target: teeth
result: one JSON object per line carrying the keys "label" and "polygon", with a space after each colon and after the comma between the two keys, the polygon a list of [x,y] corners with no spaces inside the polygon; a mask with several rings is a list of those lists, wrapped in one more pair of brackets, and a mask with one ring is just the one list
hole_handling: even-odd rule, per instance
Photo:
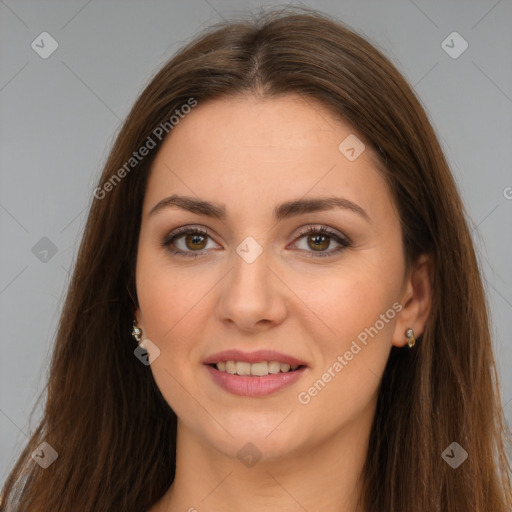
{"label": "teeth", "polygon": [[250,375],[251,373],[251,363],[245,362],[236,362],[236,373],[239,375]]}
{"label": "teeth", "polygon": [[[257,363],[253,363],[249,365],[249,363],[245,363],[250,366],[250,374],[257,376],[265,376],[269,374],[269,372],[268,363],[264,362],[259,362]],[[242,363],[237,363],[237,365],[240,364],[244,364]]]}
{"label": "teeth", "polygon": [[268,372],[271,374],[275,374],[279,373],[281,369],[280,366],[281,366],[279,362],[275,361],[270,361],[268,364]]}
{"label": "teeth", "polygon": [[296,370],[300,365],[294,365],[292,366],[286,363],[281,363],[277,361],[265,361],[253,363],[238,361],[231,361],[221,362],[223,361],[216,363],[216,367],[219,371],[246,376],[250,375],[257,376],[266,376],[270,374],[285,373],[291,370]]}

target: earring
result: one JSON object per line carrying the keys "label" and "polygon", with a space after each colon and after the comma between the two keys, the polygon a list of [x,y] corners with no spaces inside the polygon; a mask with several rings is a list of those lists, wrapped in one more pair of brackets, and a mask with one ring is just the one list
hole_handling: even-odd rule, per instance
{"label": "earring", "polygon": [[142,338],[142,332],[140,328],[136,325],[136,321],[135,320],[133,321],[132,336],[137,340],[135,341],[140,342]]}
{"label": "earring", "polygon": [[410,329],[407,329],[406,333],[405,333],[408,338],[408,344],[411,349],[415,344],[415,339],[414,332],[412,328],[408,328]]}

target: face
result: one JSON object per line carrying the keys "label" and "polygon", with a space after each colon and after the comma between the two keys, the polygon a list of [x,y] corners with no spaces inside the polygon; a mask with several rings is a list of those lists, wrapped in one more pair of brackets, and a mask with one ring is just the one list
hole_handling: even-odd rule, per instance
{"label": "face", "polygon": [[[373,417],[379,383],[392,345],[406,342],[400,318],[410,289],[404,259],[399,218],[393,205],[391,195],[368,147],[356,158],[341,142],[356,132],[348,125],[336,120],[328,110],[313,100],[291,95],[268,100],[239,97],[200,103],[175,127],[158,152],[147,184],[137,256],[136,279],[139,308],[135,315],[144,337],[161,351],[149,367],[163,395],[179,419],[179,428],[206,445],[232,457],[249,441],[268,459],[311,449],[344,432],[361,432]],[[332,204],[312,203],[312,199],[337,198]],[[215,355],[228,350],[239,350],[242,354]],[[185,200],[164,201],[169,196],[185,196]],[[284,373],[287,361],[296,370]],[[219,370],[208,363],[220,362]]]}

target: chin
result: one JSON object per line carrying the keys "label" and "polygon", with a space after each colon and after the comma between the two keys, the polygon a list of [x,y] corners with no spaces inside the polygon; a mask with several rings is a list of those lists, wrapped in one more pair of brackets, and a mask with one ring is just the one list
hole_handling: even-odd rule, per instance
{"label": "chin", "polygon": [[246,415],[234,417],[230,420],[224,419],[222,425],[230,434],[217,424],[214,430],[209,426],[205,427],[204,433],[207,441],[223,454],[229,457],[240,459],[247,455],[261,457],[261,461],[270,461],[275,459],[284,458],[300,448],[305,443],[301,443],[302,433],[307,439],[306,432],[301,429],[292,418],[295,413],[288,411],[284,413],[267,413],[255,414],[249,420]]}

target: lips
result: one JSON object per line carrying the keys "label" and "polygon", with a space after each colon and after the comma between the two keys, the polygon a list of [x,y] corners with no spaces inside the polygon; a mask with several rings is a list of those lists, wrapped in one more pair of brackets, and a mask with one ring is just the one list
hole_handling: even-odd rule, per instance
{"label": "lips", "polygon": [[259,350],[251,352],[246,352],[235,349],[230,349],[211,355],[204,360],[204,365],[211,378],[219,387],[232,394],[236,395],[254,397],[261,397],[275,393],[293,384],[309,371],[308,365],[303,361],[292,356],[273,350]]}
{"label": "lips", "polygon": [[291,366],[308,366],[305,362],[289,355],[273,350],[259,350],[251,352],[246,352],[236,349],[231,349],[216,353],[208,357],[204,361],[204,365],[212,365],[221,362],[232,361],[254,363],[269,361],[276,361],[283,364],[287,364]]}

